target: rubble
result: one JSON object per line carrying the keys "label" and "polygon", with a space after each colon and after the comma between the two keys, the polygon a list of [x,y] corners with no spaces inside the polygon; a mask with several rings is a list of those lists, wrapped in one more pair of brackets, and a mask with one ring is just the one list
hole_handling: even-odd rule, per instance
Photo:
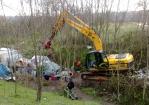
{"label": "rubble", "polygon": [[[41,71],[44,77],[46,77],[46,75],[48,80],[50,76],[53,80],[56,78],[61,78],[68,77],[70,72],[72,71],[66,70],[66,68],[62,68],[64,69],[62,70],[61,66],[60,66],[51,60],[46,56],[42,56],[38,55],[36,57],[34,56],[30,59],[24,58],[21,53],[20,54],[17,50],[9,48],[0,48],[0,63],[4,65],[9,69],[11,70],[14,67],[16,67],[16,73],[23,74],[29,74],[33,77],[36,77],[36,68],[37,70],[36,66],[43,66],[43,71]],[[13,72],[12,70],[11,72]]]}
{"label": "rubble", "polygon": [[149,78],[149,72],[148,72],[146,67],[144,68],[143,68],[137,71],[135,71],[135,75],[132,76],[137,79],[139,79],[137,80],[144,79],[146,77],[148,80]]}

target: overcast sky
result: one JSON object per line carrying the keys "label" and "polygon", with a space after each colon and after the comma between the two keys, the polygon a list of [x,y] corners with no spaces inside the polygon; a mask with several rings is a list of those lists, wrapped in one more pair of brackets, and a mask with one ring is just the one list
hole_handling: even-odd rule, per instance
{"label": "overcast sky", "polygon": [[[21,10],[20,0],[3,0],[3,9],[2,11],[2,6],[0,6],[1,7],[0,11],[0,15],[4,15],[5,14],[7,16],[13,16],[20,15],[18,14],[22,11]],[[137,9],[138,11],[139,9],[137,7],[137,3],[141,0],[129,0],[129,6],[128,11],[133,11]],[[127,7],[128,0],[120,0],[120,5],[119,10],[121,11],[125,11]],[[118,0],[114,0],[113,4],[112,11],[116,11],[117,9]],[[26,8],[26,13],[28,14],[27,10],[28,6],[24,7]],[[89,0],[83,0],[84,3]],[[80,1],[82,0],[78,0],[78,2]],[[78,4],[79,6],[79,3]]]}

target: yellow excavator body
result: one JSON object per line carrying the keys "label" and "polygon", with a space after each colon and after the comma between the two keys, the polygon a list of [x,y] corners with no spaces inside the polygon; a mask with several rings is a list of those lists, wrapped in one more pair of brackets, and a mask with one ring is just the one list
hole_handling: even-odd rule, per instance
{"label": "yellow excavator body", "polygon": [[[129,53],[125,53],[121,54],[111,54],[107,55],[107,58],[109,63],[109,71],[110,69],[113,70],[125,70],[129,69],[131,65],[134,60],[133,55]],[[106,62],[108,61],[105,59],[103,60]]]}

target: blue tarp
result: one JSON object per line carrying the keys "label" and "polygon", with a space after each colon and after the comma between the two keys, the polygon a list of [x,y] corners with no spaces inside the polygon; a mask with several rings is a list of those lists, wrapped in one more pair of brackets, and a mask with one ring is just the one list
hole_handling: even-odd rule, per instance
{"label": "blue tarp", "polygon": [[11,73],[8,67],[2,64],[0,64],[0,77],[2,78],[6,78],[11,76]]}

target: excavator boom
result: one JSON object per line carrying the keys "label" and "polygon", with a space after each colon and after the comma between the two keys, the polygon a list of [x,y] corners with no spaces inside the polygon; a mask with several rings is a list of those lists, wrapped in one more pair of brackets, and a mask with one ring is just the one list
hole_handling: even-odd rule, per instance
{"label": "excavator boom", "polygon": [[[48,44],[50,44],[54,37],[57,33],[59,31],[62,29],[65,23],[69,25],[77,30],[83,34],[81,35],[83,35],[88,38],[92,41],[96,51],[103,51],[102,42],[98,34],[96,34],[96,32],[90,27],[81,20],[75,16],[72,15],[66,11],[65,11],[61,13],[52,29],[52,35],[50,37],[48,42],[45,43]],[[45,45],[47,46],[49,45]]]}

